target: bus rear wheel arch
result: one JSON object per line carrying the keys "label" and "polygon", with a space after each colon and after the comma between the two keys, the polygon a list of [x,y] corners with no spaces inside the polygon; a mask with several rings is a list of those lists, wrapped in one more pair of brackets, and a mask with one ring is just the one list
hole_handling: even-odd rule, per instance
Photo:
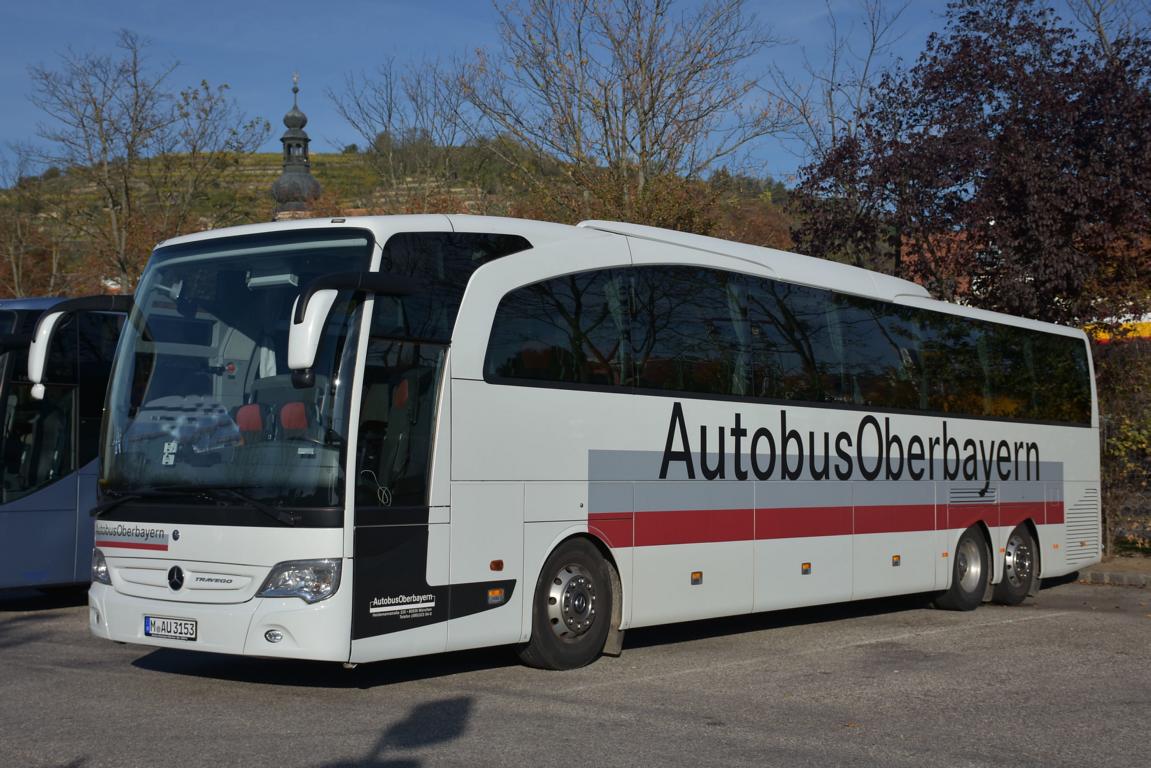
{"label": "bus rear wheel arch", "polygon": [[591,663],[603,652],[614,622],[615,582],[613,567],[594,544],[586,538],[574,537],[563,542],[549,556],[541,570],[533,597],[531,637],[519,651],[520,658],[527,665],[543,669],[562,670],[578,668]]}
{"label": "bus rear wheel arch", "polygon": [[1028,524],[1022,523],[1011,532],[1004,549],[1004,568],[1002,580],[994,588],[993,599],[996,603],[1007,605],[1018,605],[1036,591],[1039,570],[1038,551],[1035,537],[1032,533]]}
{"label": "bus rear wheel arch", "polygon": [[956,546],[952,560],[952,575],[950,588],[935,599],[935,606],[944,610],[967,611],[973,610],[980,605],[988,588],[992,566],[989,544],[986,536],[980,526],[972,526],[963,532]]}

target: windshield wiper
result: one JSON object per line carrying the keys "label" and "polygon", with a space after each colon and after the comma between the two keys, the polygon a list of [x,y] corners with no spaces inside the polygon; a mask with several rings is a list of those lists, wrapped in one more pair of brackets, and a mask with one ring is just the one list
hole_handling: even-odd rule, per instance
{"label": "windshield wiper", "polygon": [[269,517],[289,526],[296,526],[299,517],[293,512],[274,507],[258,500],[233,487],[206,487],[199,490],[209,497],[219,499],[222,495],[239,500]]}
{"label": "windshield wiper", "polygon": [[[131,493],[126,493],[93,508],[90,513],[91,517],[96,517],[128,501],[178,497],[193,498],[215,501],[226,499],[237,499],[267,516],[285,525],[294,526],[298,523],[298,517],[295,513],[270,506],[232,487],[167,486],[162,488],[150,488]],[[107,496],[115,493],[106,491]]]}
{"label": "windshield wiper", "polygon": [[124,493],[113,491],[104,491],[105,495],[115,497],[110,500],[96,506],[91,509],[89,513],[91,517],[97,518],[102,514],[128,501],[178,497],[195,497],[198,493],[188,490],[163,489],[155,488],[146,488],[136,492]]}

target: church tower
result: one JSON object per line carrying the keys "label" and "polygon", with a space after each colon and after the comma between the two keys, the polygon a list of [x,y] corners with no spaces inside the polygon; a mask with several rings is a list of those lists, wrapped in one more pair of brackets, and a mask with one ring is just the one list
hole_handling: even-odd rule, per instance
{"label": "church tower", "polygon": [[293,106],[282,119],[286,129],[281,138],[283,146],[283,171],[273,184],[271,192],[277,204],[274,213],[275,219],[301,218],[307,215],[312,202],[321,195],[321,185],[311,174],[308,150],[310,139],[304,129],[307,123],[307,116],[298,108],[299,75],[293,74]]}

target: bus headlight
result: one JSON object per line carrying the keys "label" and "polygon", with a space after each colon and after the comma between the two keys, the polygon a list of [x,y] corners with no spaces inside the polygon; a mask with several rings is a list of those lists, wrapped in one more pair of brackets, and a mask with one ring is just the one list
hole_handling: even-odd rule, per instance
{"label": "bus headlight", "polygon": [[256,597],[297,597],[308,603],[313,603],[328,598],[336,592],[339,586],[341,571],[341,561],[337,559],[323,559],[281,562],[275,565],[257,593]]}
{"label": "bus headlight", "polygon": [[95,547],[92,551],[91,574],[91,581],[107,585],[111,585],[109,569],[102,551]]}

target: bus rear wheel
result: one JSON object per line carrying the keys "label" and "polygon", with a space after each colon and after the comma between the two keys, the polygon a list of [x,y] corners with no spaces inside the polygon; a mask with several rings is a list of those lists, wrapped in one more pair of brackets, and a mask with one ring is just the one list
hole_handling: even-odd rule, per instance
{"label": "bus rear wheel", "polygon": [[520,658],[527,665],[543,669],[564,670],[585,666],[595,660],[603,650],[612,619],[612,592],[610,566],[595,546],[586,539],[577,538],[566,541],[555,550],[545,563],[536,586],[532,609],[533,623],[530,641],[520,649]]}
{"label": "bus rear wheel", "polygon": [[1035,556],[1036,550],[1034,539],[1025,525],[1019,525],[1011,533],[1005,547],[1004,560],[1004,576],[1000,583],[996,585],[993,594],[993,601],[1005,605],[1018,605],[1032,592],[1038,575],[1037,565]]}
{"label": "bus rear wheel", "polygon": [[985,539],[980,530],[974,527],[968,529],[962,534],[956,547],[953,559],[953,570],[950,588],[935,600],[936,607],[946,610],[967,611],[973,610],[979,606],[986,591],[990,572],[990,557]]}

